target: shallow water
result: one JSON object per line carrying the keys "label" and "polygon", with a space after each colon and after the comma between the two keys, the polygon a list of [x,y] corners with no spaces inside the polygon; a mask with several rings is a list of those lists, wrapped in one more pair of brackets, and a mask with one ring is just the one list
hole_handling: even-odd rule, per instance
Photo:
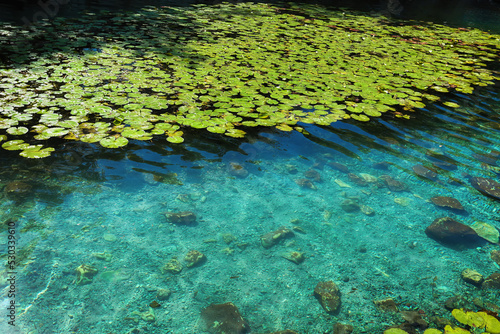
{"label": "shallow water", "polygon": [[[30,161],[2,149],[0,156],[0,220],[15,224],[10,231],[5,224],[0,231],[0,247],[7,250],[9,233],[16,236],[16,260],[22,264],[11,274],[7,267],[0,275],[2,313],[13,299],[16,305],[16,327],[9,326],[3,313],[0,333],[205,333],[200,325],[200,311],[212,303],[234,302],[250,325],[252,334],[291,329],[301,333],[328,333],[336,322],[354,325],[354,333],[382,333],[386,327],[403,323],[401,312],[384,312],[374,307],[374,301],[392,297],[401,311],[418,311],[428,323],[436,316],[452,320],[449,310],[444,308],[445,301],[456,295],[464,296],[464,306],[475,310],[473,300],[499,305],[497,290],[478,289],[459,278],[464,268],[475,269],[485,277],[500,270],[489,254],[500,246],[482,240],[462,247],[439,244],[423,232],[436,218],[448,216],[468,225],[480,220],[500,229],[500,203],[477,192],[468,181],[471,176],[499,180],[497,168],[500,148],[500,85],[477,89],[473,95],[456,94],[446,99],[462,105],[454,110],[437,103],[414,113],[412,120],[383,118],[366,123],[341,121],[326,127],[304,125],[307,134],[266,129],[250,133],[245,139],[232,139],[203,132],[189,133],[182,145],[157,138],[149,142],[133,142],[123,149],[104,149],[96,145],[69,142],[52,157]],[[343,300],[339,313],[329,316],[312,294],[317,282],[332,280],[339,286]],[[294,231],[294,235],[267,249],[262,246],[261,237],[284,226]],[[429,200],[435,196],[451,196],[462,203],[465,213],[438,207]],[[189,210],[198,217],[195,225],[172,224],[165,215]],[[98,271],[88,284],[80,284],[75,270],[85,263]],[[206,263],[187,269],[185,255],[195,249],[206,255]],[[438,178],[430,180],[417,176],[412,169],[416,164],[434,168]],[[408,191],[389,190],[382,180],[384,174],[408,185]],[[161,270],[174,257],[185,266],[178,275]],[[305,261],[297,265],[282,256],[292,251],[304,253]],[[172,290],[166,301],[157,299],[159,289]],[[357,184],[350,173],[367,178],[367,185]],[[354,212],[341,205],[350,198],[354,203]],[[308,178],[312,189],[298,185]],[[148,307],[155,300],[161,307]],[[437,165],[443,159],[452,165]]]}

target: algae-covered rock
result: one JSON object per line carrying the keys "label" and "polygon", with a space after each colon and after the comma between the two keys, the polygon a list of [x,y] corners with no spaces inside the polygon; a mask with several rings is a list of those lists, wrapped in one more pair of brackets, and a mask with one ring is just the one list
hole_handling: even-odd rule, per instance
{"label": "algae-covered rock", "polygon": [[276,231],[267,233],[265,235],[261,236],[261,243],[264,248],[269,248],[275,245],[282,240],[288,238],[293,237],[294,235],[293,231],[283,226],[279,228]]}
{"label": "algae-covered rock", "polygon": [[341,294],[339,289],[336,284],[332,281],[327,281],[325,282],[319,282],[316,286],[314,290],[314,295],[321,305],[326,312],[330,314],[335,314],[340,307],[341,303]]}
{"label": "algae-covered rock", "polygon": [[172,212],[166,213],[167,220],[172,223],[180,225],[194,225],[196,222],[197,217],[196,216],[193,212],[189,211],[184,211],[180,212]]}
{"label": "algae-covered rock", "polygon": [[480,286],[484,280],[483,276],[478,272],[475,270],[468,268],[463,271],[462,270],[461,276],[464,281],[471,284],[478,286]]}
{"label": "algae-covered rock", "polygon": [[395,302],[392,298],[385,298],[387,299],[375,300],[373,301],[376,307],[380,310],[386,312],[398,312],[399,310],[396,303]]}
{"label": "algae-covered rock", "polygon": [[404,183],[395,179],[388,175],[381,175],[379,178],[391,191],[400,192],[407,191],[409,190],[408,186]]}
{"label": "algae-covered rock", "polygon": [[471,185],[478,190],[478,191],[487,196],[493,198],[497,200],[500,200],[500,183],[494,180],[486,178],[480,177],[472,177],[470,180]]}
{"label": "algae-covered rock", "polygon": [[177,274],[181,272],[183,268],[182,264],[175,258],[173,258],[167,262],[162,268],[162,272],[166,272],[174,274]]}
{"label": "algae-covered rock", "polygon": [[84,264],[83,264],[76,268],[76,278],[75,283],[78,285],[83,285],[90,284],[92,281],[94,277],[98,272],[97,268],[94,267],[90,265]]}
{"label": "algae-covered rock", "polygon": [[462,246],[476,242],[479,240],[479,236],[477,234],[472,228],[457,221],[449,217],[442,217],[434,220],[433,223],[426,228],[425,233],[431,238],[441,243],[453,246]]}
{"label": "algae-covered rock", "polygon": [[461,211],[465,210],[464,209],[460,202],[454,198],[445,196],[436,196],[429,199],[436,205],[443,208],[451,209]]}
{"label": "algae-covered rock", "polygon": [[199,251],[195,250],[190,250],[187,254],[184,259],[185,263],[186,261],[186,266],[189,268],[193,267],[198,266],[204,263],[207,259],[205,255]]}
{"label": "algae-covered rock", "polygon": [[292,251],[284,253],[281,256],[286,259],[296,264],[298,264],[302,263],[305,259],[305,257],[303,253],[301,252],[295,251]]}

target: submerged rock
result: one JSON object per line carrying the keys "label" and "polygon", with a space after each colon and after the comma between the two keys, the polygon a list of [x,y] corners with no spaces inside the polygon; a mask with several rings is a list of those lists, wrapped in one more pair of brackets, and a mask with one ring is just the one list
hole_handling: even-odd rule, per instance
{"label": "submerged rock", "polygon": [[412,168],[412,169],[415,173],[417,175],[420,177],[433,181],[437,180],[438,176],[438,174],[434,171],[422,165],[414,165]]}
{"label": "submerged rock", "polygon": [[498,250],[492,250],[490,254],[491,259],[495,262],[500,266],[500,251]]}
{"label": "submerged rock", "polygon": [[409,191],[408,186],[404,183],[395,179],[388,175],[382,175],[378,178],[381,179],[388,188],[392,191],[398,192]]}
{"label": "submerged rock", "polygon": [[317,171],[313,169],[310,169],[305,172],[304,171],[304,176],[309,179],[313,179],[312,180],[317,182],[321,181],[321,174]]}
{"label": "submerged rock", "polygon": [[360,210],[360,206],[359,205],[355,200],[349,199],[345,199],[341,204],[341,208],[346,212],[350,213],[355,212]]}
{"label": "submerged rock", "polygon": [[298,264],[302,263],[305,259],[305,257],[303,253],[296,251],[291,251],[280,255],[284,258],[296,264]]}
{"label": "submerged rock", "polygon": [[363,213],[368,216],[372,216],[375,215],[375,210],[371,207],[366,205],[360,204],[359,207],[362,213]]}
{"label": "submerged rock", "polygon": [[360,186],[366,186],[368,183],[364,178],[353,173],[348,173],[349,180],[356,184]]}
{"label": "submerged rock", "polygon": [[265,235],[261,236],[261,243],[264,248],[269,248],[275,245],[282,240],[288,238],[293,237],[294,235],[293,231],[287,228],[282,226],[278,230],[271,232],[265,234]]}
{"label": "submerged rock", "polygon": [[335,323],[333,327],[333,331],[332,334],[349,334],[353,333],[354,329],[352,325],[339,323]]}
{"label": "submerged rock", "polygon": [[494,273],[485,278],[485,279],[482,285],[483,288],[490,289],[500,289],[500,273]]}
{"label": "submerged rock", "polygon": [[399,310],[396,303],[395,302],[392,298],[385,298],[387,299],[377,300],[373,301],[376,307],[382,311],[387,312],[398,312]]}
{"label": "submerged rock", "polygon": [[491,179],[489,179],[481,177],[471,177],[470,180],[471,185],[480,192],[485,195],[495,199],[500,200],[500,183]]}
{"label": "submerged rock", "polygon": [[202,264],[207,260],[205,255],[202,253],[196,250],[192,250],[187,253],[187,254],[184,259],[188,268],[198,266]]}
{"label": "submerged rock", "polygon": [[230,175],[235,176],[240,178],[244,178],[248,176],[249,172],[245,169],[243,165],[239,164],[240,163],[231,162],[228,166],[228,171]]}
{"label": "submerged rock", "polygon": [[156,297],[158,300],[163,301],[168,300],[171,294],[171,291],[168,289],[161,288],[157,290]]}
{"label": "submerged rock", "polygon": [[475,231],[470,227],[459,222],[449,217],[442,217],[434,220],[433,223],[426,228],[425,233],[431,238],[441,243],[453,246],[459,246],[474,243],[478,241],[479,237]]}
{"label": "submerged rock", "polygon": [[25,194],[31,191],[32,187],[31,185],[25,182],[16,180],[8,183],[7,184],[4,189],[4,192],[8,195],[20,195]]}
{"label": "submerged rock", "polygon": [[98,272],[97,268],[94,267],[86,264],[83,264],[78,267],[77,267],[75,271],[76,273],[76,278],[75,283],[78,285],[84,285],[89,284],[92,282],[93,278]]}
{"label": "submerged rock", "polygon": [[461,272],[461,278],[466,282],[472,284],[476,286],[480,286],[484,280],[482,275],[478,272],[474,270],[468,268]]}
{"label": "submerged rock", "polygon": [[349,173],[349,168],[345,165],[340,163],[334,162],[329,162],[327,165],[338,171],[345,173]]}
{"label": "submerged rock", "polygon": [[183,211],[181,212],[176,212],[166,213],[166,216],[168,220],[169,221],[176,224],[183,225],[192,225],[196,223],[197,216],[192,212],[190,211]]}
{"label": "submerged rock", "polygon": [[212,304],[201,310],[201,324],[204,330],[213,334],[244,334],[250,332],[250,327],[237,308],[232,302],[221,304]]}
{"label": "submerged rock", "polygon": [[175,258],[173,258],[167,262],[162,268],[162,272],[166,272],[174,274],[177,274],[181,272],[183,268],[182,264]]}
{"label": "submerged rock", "polygon": [[313,182],[308,179],[299,179],[294,182],[298,185],[303,188],[315,190],[317,189]]}
{"label": "submerged rock", "polygon": [[319,282],[314,290],[314,295],[326,312],[330,314],[334,314],[339,308],[341,303],[341,296],[340,291],[336,284],[332,281],[327,281],[325,282]]}
{"label": "submerged rock", "polygon": [[464,209],[460,202],[454,198],[450,197],[442,196],[431,197],[430,199],[434,204],[440,207],[462,211],[464,210]]}
{"label": "submerged rock", "polygon": [[376,183],[378,182],[378,178],[377,177],[370,174],[364,173],[360,173],[359,176],[363,178],[367,183]]}

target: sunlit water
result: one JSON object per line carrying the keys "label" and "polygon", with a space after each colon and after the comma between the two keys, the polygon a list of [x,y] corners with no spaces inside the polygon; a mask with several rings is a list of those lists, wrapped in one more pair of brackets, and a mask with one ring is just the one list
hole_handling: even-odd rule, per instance
{"label": "sunlit water", "polygon": [[[1,308],[4,313],[13,298],[16,304],[16,327],[9,326],[3,314],[0,333],[204,333],[199,321],[201,310],[213,303],[233,302],[250,325],[251,333],[267,333],[290,328],[300,333],[328,333],[336,322],[353,325],[355,333],[381,333],[385,328],[404,322],[399,312],[383,312],[375,307],[374,301],[392,297],[401,311],[417,310],[428,323],[435,317],[451,318],[443,303],[449,298],[461,294],[470,308],[474,299],[498,305],[498,292],[476,288],[459,278],[465,268],[475,269],[485,277],[500,270],[489,254],[500,247],[485,241],[462,247],[448,247],[433,240],[423,232],[436,218],[448,216],[468,225],[478,220],[500,228],[500,203],[479,193],[468,183],[470,175],[500,180],[491,167],[498,167],[500,146],[500,86],[479,89],[471,96],[455,95],[453,100],[462,106],[454,110],[438,104],[414,113],[411,120],[383,118],[369,123],[339,122],[327,127],[305,126],[308,134],[270,130],[257,131],[240,140],[200,132],[187,135],[185,144],[171,144],[159,137],[150,142],[135,142],[123,149],[112,150],[82,143],[67,143],[61,152],[42,160],[20,159],[16,153],[0,152],[0,220],[15,223],[16,259],[23,264],[14,270],[3,269],[0,280],[2,291]],[[340,288],[342,303],[339,313],[329,316],[312,294],[317,282],[333,280]],[[294,235],[269,248],[263,248],[260,237],[284,226],[294,231]],[[429,199],[435,196],[449,196],[459,200],[467,212],[459,212],[437,207]],[[191,210],[197,217],[197,224],[183,225],[168,222],[167,214]],[[76,269],[84,263],[98,269],[90,284],[78,284]],[[193,249],[206,255],[206,263],[187,269],[184,257]],[[399,192],[388,189],[379,177],[385,174],[408,185],[408,191]],[[439,173],[436,181],[418,177],[411,168],[416,165],[432,167]],[[175,257],[185,266],[178,275],[161,270],[165,264]],[[298,265],[282,257],[293,250],[304,253],[306,260]],[[454,160],[453,166],[439,168],[434,153]],[[2,225],[0,247],[7,250],[9,230]],[[348,174],[364,175],[371,181],[364,185],[357,184]],[[349,211],[342,203],[350,199],[364,210]],[[171,295],[163,301],[156,297],[161,288],[171,290]],[[15,275],[15,298],[9,297],[10,276]],[[298,185],[309,178],[314,189]],[[153,309],[149,305],[156,300],[161,306]]]}

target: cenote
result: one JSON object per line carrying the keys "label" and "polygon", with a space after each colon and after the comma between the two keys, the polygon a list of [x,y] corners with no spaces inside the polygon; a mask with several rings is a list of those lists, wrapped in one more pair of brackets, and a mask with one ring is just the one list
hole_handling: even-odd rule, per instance
{"label": "cenote", "polygon": [[[384,333],[389,334],[500,333],[500,163],[500,20],[487,20],[496,12],[482,8],[462,20],[432,22],[429,16],[394,18],[382,8],[332,8],[317,4],[240,2],[178,6],[153,0],[125,10],[107,6],[90,6],[82,12],[66,13],[63,6],[49,19],[26,25],[7,17],[0,24],[0,243],[1,333],[162,333],[185,334]],[[28,8],[16,15],[36,15],[37,6]]]}

